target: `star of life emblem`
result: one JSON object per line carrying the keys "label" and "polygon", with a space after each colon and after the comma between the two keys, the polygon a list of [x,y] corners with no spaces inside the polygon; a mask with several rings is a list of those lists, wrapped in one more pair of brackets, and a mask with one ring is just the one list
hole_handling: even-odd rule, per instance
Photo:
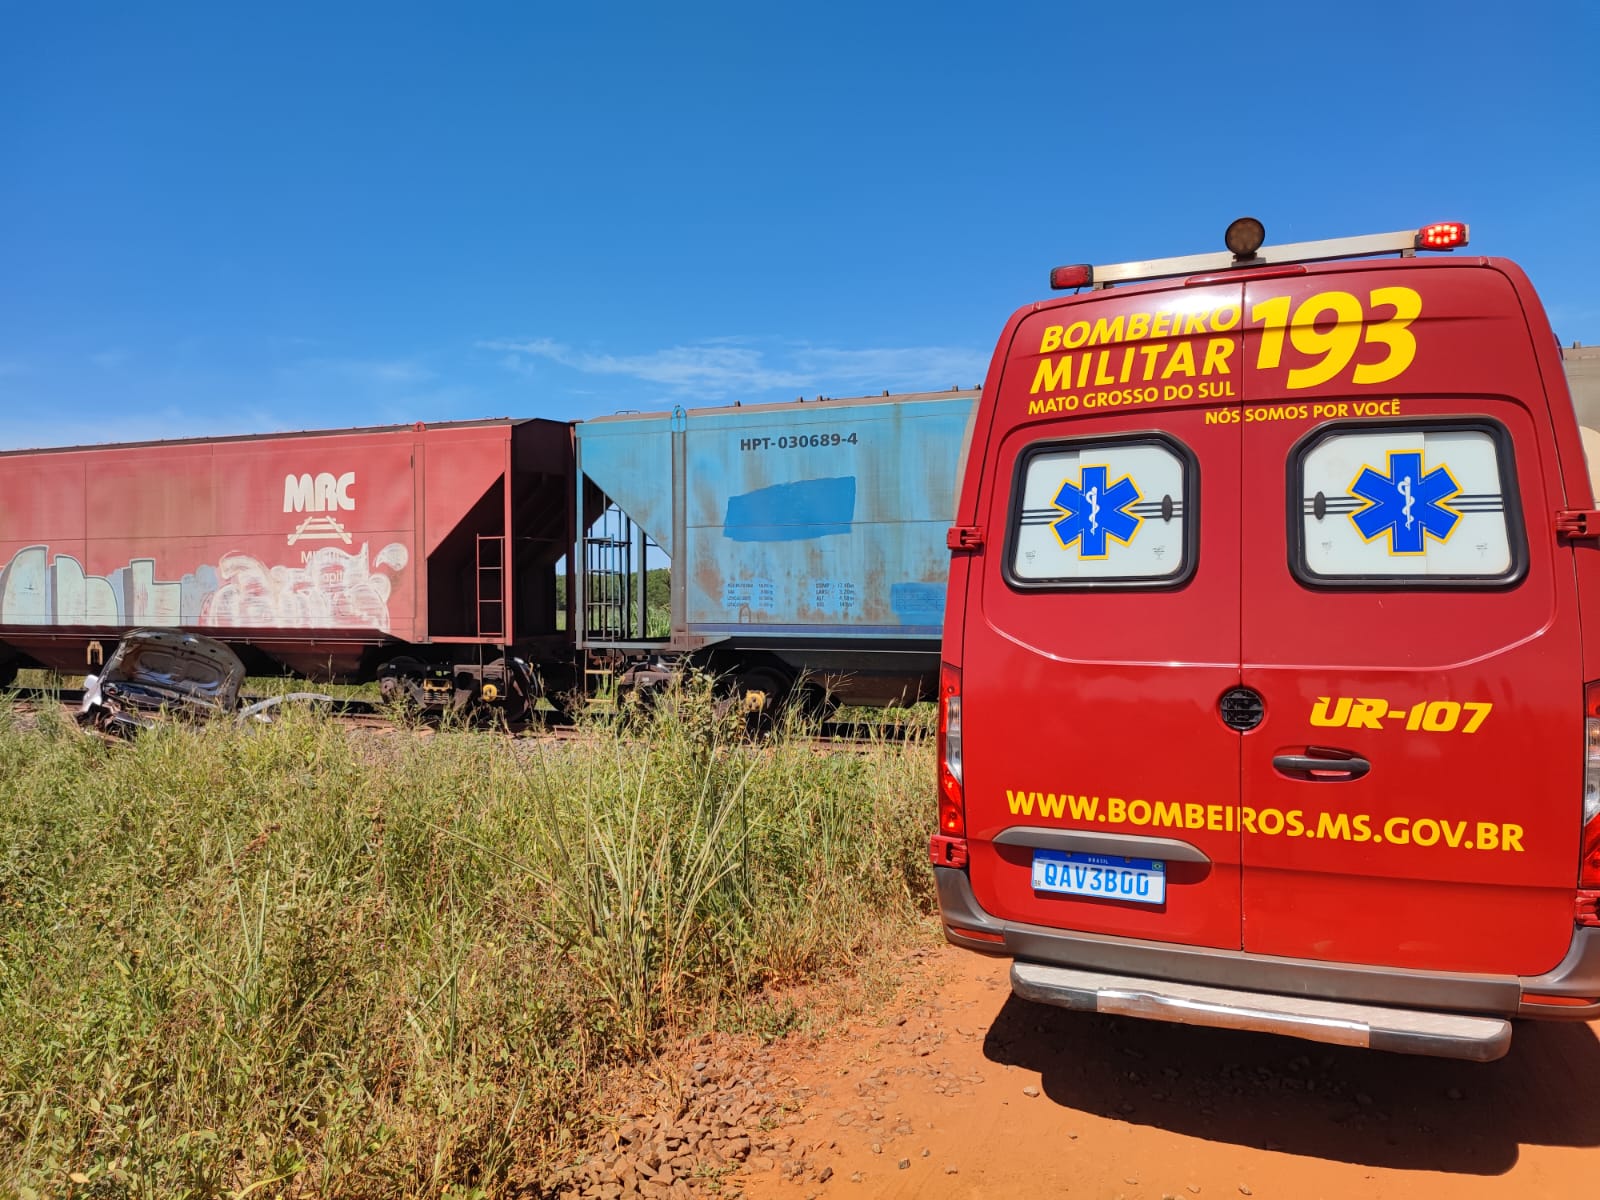
{"label": "star of life emblem", "polygon": [[1366,465],[1350,486],[1349,494],[1367,503],[1349,515],[1362,538],[1368,542],[1387,534],[1390,554],[1409,555],[1425,553],[1427,536],[1444,543],[1454,531],[1463,514],[1445,503],[1460,492],[1459,485],[1443,463],[1426,471],[1421,450],[1389,451],[1386,473]]}
{"label": "star of life emblem", "polygon": [[1131,476],[1124,476],[1110,483],[1107,465],[1084,465],[1078,481],[1064,480],[1052,503],[1064,514],[1051,525],[1062,548],[1069,549],[1077,543],[1080,558],[1099,559],[1108,555],[1108,539],[1113,538],[1125,545],[1131,542],[1142,522],[1142,518],[1128,511],[1142,496]]}

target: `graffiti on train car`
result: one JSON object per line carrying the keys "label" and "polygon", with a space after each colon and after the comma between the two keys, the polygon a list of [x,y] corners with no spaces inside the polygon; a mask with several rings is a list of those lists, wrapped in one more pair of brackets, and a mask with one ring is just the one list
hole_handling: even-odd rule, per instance
{"label": "graffiti on train car", "polygon": [[410,561],[406,547],[396,541],[371,554],[365,542],[353,553],[333,545],[302,552],[299,565],[268,564],[253,555],[236,552],[221,555],[217,564],[201,564],[176,579],[158,579],[155,559],[136,557],[104,575],[87,575],[78,559],[37,544],[18,551],[0,571],[0,625],[165,626],[189,625],[214,628],[369,628],[390,632],[389,602],[395,581]]}

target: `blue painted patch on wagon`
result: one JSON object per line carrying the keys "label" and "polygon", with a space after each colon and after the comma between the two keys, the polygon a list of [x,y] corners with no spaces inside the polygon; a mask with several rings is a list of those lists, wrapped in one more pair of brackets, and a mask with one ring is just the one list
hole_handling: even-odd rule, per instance
{"label": "blue painted patch on wagon", "polygon": [[802,540],[850,533],[854,518],[856,495],[856,479],[853,475],[800,481],[772,485],[728,498],[723,529],[724,536],[738,542],[778,542]]}
{"label": "blue painted patch on wagon", "polygon": [[911,582],[893,583],[890,588],[890,604],[897,617],[907,625],[942,624],[945,609],[946,589],[943,583]]}

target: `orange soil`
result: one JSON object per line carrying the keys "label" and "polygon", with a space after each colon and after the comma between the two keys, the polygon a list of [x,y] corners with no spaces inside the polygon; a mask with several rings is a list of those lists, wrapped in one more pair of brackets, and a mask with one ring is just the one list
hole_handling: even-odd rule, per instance
{"label": "orange soil", "polygon": [[771,1077],[792,1079],[804,1121],[787,1129],[809,1153],[806,1173],[798,1181],[747,1169],[736,1182],[752,1200],[799,1200],[803,1197],[1096,1197],[1158,1200],[1241,1196],[1306,1200],[1321,1197],[1563,1200],[1594,1195],[1600,1175],[1600,1046],[1595,1025],[1520,1023],[1508,1058],[1486,1065],[1381,1054],[1275,1037],[1071,1013],[1014,999],[1007,981],[1008,962],[946,947],[915,957],[889,1009],[823,1040],[791,1039],[769,1049]]}

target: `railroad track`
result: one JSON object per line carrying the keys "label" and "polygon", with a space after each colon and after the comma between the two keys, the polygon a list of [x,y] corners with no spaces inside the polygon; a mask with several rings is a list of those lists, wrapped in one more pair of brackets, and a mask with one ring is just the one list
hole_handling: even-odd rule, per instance
{"label": "railroad track", "polygon": [[[84,695],[83,689],[24,688],[13,690],[14,699],[21,703],[33,705],[43,703],[56,702],[75,709],[81,705]],[[380,707],[368,701],[334,699],[324,702],[335,716],[348,716],[381,715]],[[266,698],[259,696],[242,696],[241,703],[247,705]]]}
{"label": "railroad track", "polygon": [[[920,726],[895,722],[870,722],[835,720],[823,722],[813,740],[819,747],[831,749],[868,749],[875,745],[901,743],[928,736]],[[335,717],[354,726],[375,729],[394,729],[397,725],[382,706],[369,701],[344,699],[319,702]],[[85,695],[81,689],[20,688],[12,693],[15,701],[26,710],[37,711],[41,705],[56,704],[75,715]],[[584,730],[574,725],[549,723],[538,719],[528,722],[520,722],[502,730],[518,737],[559,741],[575,740],[584,736]],[[491,732],[493,727],[486,727],[483,732]]]}

